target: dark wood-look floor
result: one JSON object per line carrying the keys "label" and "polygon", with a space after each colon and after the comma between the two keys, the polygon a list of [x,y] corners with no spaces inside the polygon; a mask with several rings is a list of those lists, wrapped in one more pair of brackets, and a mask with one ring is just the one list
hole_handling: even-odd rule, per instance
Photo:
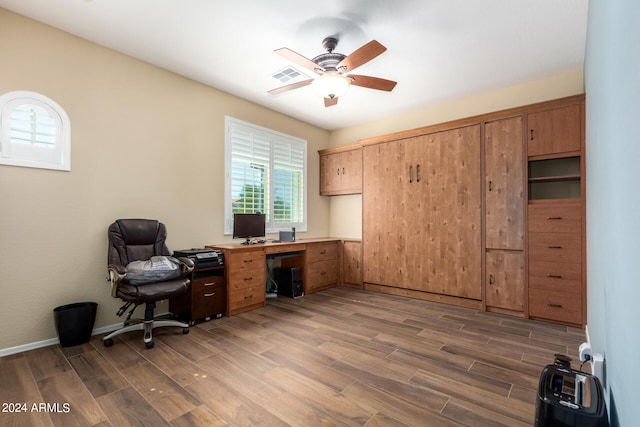
{"label": "dark wood-look floor", "polygon": [[[337,287],[296,300],[286,298],[270,299],[265,308],[196,325],[187,336],[173,327],[156,330],[154,349],[144,349],[140,332],[127,334],[106,349],[98,336],[85,345],[63,348],[57,345],[0,358],[0,393],[3,406],[0,421],[2,426],[256,426],[312,426],[316,425],[385,426],[533,426],[537,383],[542,367],[553,362],[554,353],[565,353],[576,359],[577,348],[584,339],[583,330],[405,298]],[[27,411],[17,413],[9,404],[18,404]]]}

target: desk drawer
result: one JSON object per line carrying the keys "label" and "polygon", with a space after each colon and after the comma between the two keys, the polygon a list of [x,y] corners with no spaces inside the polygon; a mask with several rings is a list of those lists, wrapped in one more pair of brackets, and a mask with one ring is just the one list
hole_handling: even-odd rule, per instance
{"label": "desk drawer", "polygon": [[533,289],[529,289],[529,313],[530,317],[552,320],[565,323],[578,324],[582,324],[582,305],[581,296],[564,292]]}
{"label": "desk drawer", "polygon": [[228,273],[228,286],[230,293],[240,289],[244,289],[259,285],[263,287],[264,292],[266,288],[266,284],[265,267],[248,270],[232,271]]}
{"label": "desk drawer", "polygon": [[[307,244],[306,253],[306,263],[314,263],[319,261],[332,260],[338,260],[338,247],[337,242],[327,243]],[[337,265],[333,268],[337,269]]]}
{"label": "desk drawer", "polygon": [[225,312],[226,304],[226,294],[225,285],[220,286],[213,286],[203,289],[197,291],[193,290],[192,306],[191,311],[191,317],[194,319],[199,319],[221,315]]}
{"label": "desk drawer", "polygon": [[535,260],[561,262],[578,263],[582,263],[582,256],[581,235],[578,233],[529,233],[529,260]]}
{"label": "desk drawer", "polygon": [[529,280],[528,282],[529,288],[544,290],[558,291],[577,294],[581,294],[582,290],[582,264],[578,263],[567,263],[543,261],[531,261],[529,264]]}
{"label": "desk drawer", "polygon": [[338,273],[338,266],[336,260],[328,260],[312,263],[307,265],[307,286],[308,290],[312,290],[316,288],[337,283]]}
{"label": "desk drawer", "polygon": [[208,289],[220,286],[225,286],[225,280],[224,276],[215,276],[211,276],[198,278],[193,280],[191,284],[192,292],[206,291]]}
{"label": "desk drawer", "polygon": [[243,252],[233,253],[227,257],[227,271],[234,272],[254,269],[263,268],[265,267],[265,254],[263,250],[255,250]]}
{"label": "desk drawer", "polygon": [[581,207],[579,203],[572,204],[532,204],[528,205],[528,232],[575,233],[581,234],[582,230],[582,222]]}
{"label": "desk drawer", "polygon": [[265,286],[263,282],[262,284],[239,290],[229,293],[229,311],[232,315],[245,308],[253,306],[263,306],[265,303]]}

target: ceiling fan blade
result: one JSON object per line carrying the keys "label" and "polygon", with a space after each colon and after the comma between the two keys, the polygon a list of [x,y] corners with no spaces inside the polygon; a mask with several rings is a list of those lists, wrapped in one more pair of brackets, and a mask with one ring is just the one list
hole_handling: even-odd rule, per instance
{"label": "ceiling fan blade", "polygon": [[308,79],[306,80],[294,83],[277,88],[268,91],[269,94],[273,95],[277,95],[281,93],[285,92],[302,87],[306,86],[312,83],[314,79]]}
{"label": "ceiling fan blade", "polygon": [[335,68],[343,73],[351,71],[375,58],[387,50],[385,47],[375,40],[372,40],[355,51],[342,60]]}
{"label": "ceiling fan blade", "polygon": [[281,48],[274,50],[274,52],[287,59],[317,73],[321,73],[325,71],[323,68],[309,59],[287,48]]}
{"label": "ceiling fan blade", "polygon": [[391,91],[396,86],[397,82],[380,78],[362,75],[357,75],[349,74],[348,76],[351,80],[351,84],[357,86],[373,89],[385,91]]}
{"label": "ceiling fan blade", "polygon": [[334,97],[336,96],[332,97],[325,97],[324,99],[324,103],[325,107],[329,107],[335,105],[337,105],[338,101],[338,97]]}

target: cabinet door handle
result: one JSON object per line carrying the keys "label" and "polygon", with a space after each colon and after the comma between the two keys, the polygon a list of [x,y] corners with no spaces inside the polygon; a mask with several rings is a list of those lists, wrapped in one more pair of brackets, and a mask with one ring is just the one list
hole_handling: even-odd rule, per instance
{"label": "cabinet door handle", "polygon": [[204,297],[211,297],[215,295],[215,292],[211,292],[213,293],[208,293],[204,294]]}
{"label": "cabinet door handle", "polygon": [[337,168],[337,175],[340,175],[340,168]]}
{"label": "cabinet door handle", "polygon": [[488,186],[488,191],[492,191],[492,181],[489,181]]}
{"label": "cabinet door handle", "polygon": [[530,140],[534,140],[534,130],[532,129],[530,129]]}
{"label": "cabinet door handle", "polygon": [[494,278],[493,274],[490,274],[489,277],[489,284],[493,285],[494,283]]}
{"label": "cabinet door handle", "polygon": [[343,176],[345,173],[345,169],[343,166],[342,171]]}
{"label": "cabinet door handle", "polygon": [[558,245],[560,246],[548,246],[549,249],[562,249],[562,246]]}
{"label": "cabinet door handle", "polygon": [[562,278],[562,275],[556,275],[550,274],[546,274],[546,277],[552,278],[556,278],[558,279]]}
{"label": "cabinet door handle", "polygon": [[412,183],[413,181],[412,177],[413,175],[413,165],[410,165],[409,168],[409,183]]}
{"label": "cabinet door handle", "polygon": [[560,216],[556,216],[558,217],[548,217],[545,219],[550,220],[560,220],[563,218]]}
{"label": "cabinet door handle", "polygon": [[547,303],[546,305],[549,307],[558,308],[562,308],[562,305],[560,304]]}
{"label": "cabinet door handle", "polygon": [[416,182],[420,182],[420,166],[418,163],[416,166]]}

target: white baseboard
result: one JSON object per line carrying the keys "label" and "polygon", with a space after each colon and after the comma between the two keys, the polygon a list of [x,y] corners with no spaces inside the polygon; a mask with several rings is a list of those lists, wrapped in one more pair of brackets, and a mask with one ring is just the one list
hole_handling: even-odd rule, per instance
{"label": "white baseboard", "polygon": [[[6,356],[22,352],[44,347],[51,345],[60,344],[59,338],[52,338],[46,340],[35,342],[8,348],[0,349],[0,357]],[[95,329],[92,332],[92,336],[107,333],[122,327],[122,322],[117,324],[111,325]]]}

